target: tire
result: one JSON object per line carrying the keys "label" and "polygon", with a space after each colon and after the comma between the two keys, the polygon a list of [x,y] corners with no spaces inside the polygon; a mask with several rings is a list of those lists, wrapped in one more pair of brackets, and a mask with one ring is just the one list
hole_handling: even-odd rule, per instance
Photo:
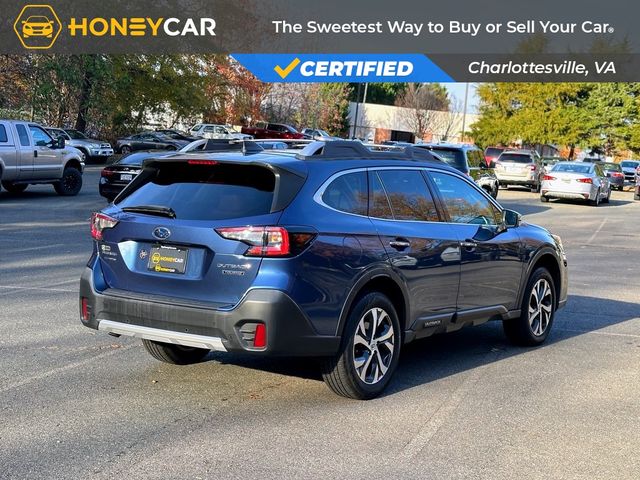
{"label": "tire", "polygon": [[74,196],[78,194],[82,187],[82,174],[76,168],[70,167],[64,169],[62,179],[54,184],[54,188],[57,193],[62,196]]}
{"label": "tire", "polygon": [[544,203],[548,203],[550,199],[547,197],[543,195],[540,196],[540,201]]}
{"label": "tire", "polygon": [[[553,279],[549,272],[546,268],[540,267],[533,272],[528,281],[521,306],[521,315],[517,318],[503,321],[503,328],[508,340],[517,345],[528,346],[536,346],[542,344],[547,338],[552,327],[556,306],[556,293]],[[542,294],[542,303],[536,300]]]}
{"label": "tire", "polygon": [[178,365],[187,365],[199,362],[209,354],[210,350],[192,347],[186,347],[178,345],[164,343],[143,339],[142,342],[144,347],[151,356],[160,361],[171,364]]}
{"label": "tire", "polygon": [[386,296],[378,292],[372,292],[362,297],[351,309],[343,332],[341,348],[337,355],[327,360],[323,366],[323,379],[330,389],[337,394],[348,398],[364,400],[373,398],[381,394],[389,382],[397,367],[402,341],[402,333],[398,317],[394,306]]}
{"label": "tire", "polygon": [[634,200],[640,200],[640,194],[634,194]]}
{"label": "tire", "polygon": [[2,187],[10,193],[17,194],[24,192],[27,188],[29,184],[18,184],[11,182],[2,182]]}
{"label": "tire", "polygon": [[534,193],[540,193],[541,188],[541,184],[539,182],[532,187],[531,188],[531,192]]}
{"label": "tire", "polygon": [[610,189],[607,196],[602,202],[608,204],[610,203],[611,191],[611,189]]}
{"label": "tire", "polygon": [[595,199],[596,200],[588,200],[588,204],[595,207],[599,206],[600,202],[600,190],[598,189]]}
{"label": "tire", "polygon": [[130,153],[131,153],[132,150],[130,146],[125,145],[120,148],[120,152],[122,155],[126,155]]}

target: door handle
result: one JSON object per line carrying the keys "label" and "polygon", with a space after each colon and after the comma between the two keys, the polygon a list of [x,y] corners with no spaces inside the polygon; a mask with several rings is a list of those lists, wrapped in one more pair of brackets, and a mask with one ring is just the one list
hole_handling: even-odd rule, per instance
{"label": "door handle", "polygon": [[389,245],[397,250],[403,250],[410,247],[410,243],[407,239],[398,238],[398,239],[390,241]]}
{"label": "door handle", "polygon": [[477,247],[477,243],[467,240],[468,241],[464,241],[460,242],[460,245],[468,251],[472,251]]}
{"label": "door handle", "polygon": [[38,157],[38,151],[36,150],[34,150],[34,158]]}

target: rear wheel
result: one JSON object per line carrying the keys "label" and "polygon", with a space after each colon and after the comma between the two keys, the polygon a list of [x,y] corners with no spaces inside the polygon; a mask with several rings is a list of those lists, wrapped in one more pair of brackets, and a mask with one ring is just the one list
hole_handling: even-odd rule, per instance
{"label": "rear wheel", "polygon": [[125,145],[123,146],[122,146],[120,150],[121,154],[125,155],[131,153],[131,151],[132,151],[130,146]]}
{"label": "rear wheel", "polygon": [[607,203],[607,205],[610,201],[611,193],[611,189],[609,189],[607,196],[603,201],[603,203]]}
{"label": "rear wheel", "polygon": [[2,182],[2,187],[9,192],[15,194],[24,192],[27,189],[28,185],[26,184],[19,184],[11,182]]}
{"label": "rear wheel", "polygon": [[592,206],[597,207],[600,203],[600,192],[599,188],[596,194],[595,199],[596,200],[588,200],[588,204]]}
{"label": "rear wheel", "polygon": [[178,365],[186,365],[200,362],[210,351],[206,349],[196,348],[164,343],[142,339],[143,345],[149,354],[156,359],[163,362]]}
{"label": "rear wheel", "polygon": [[544,203],[545,203],[549,202],[549,198],[543,195],[540,196],[540,201]]}
{"label": "rear wheel", "polygon": [[548,336],[553,323],[556,304],[554,282],[552,277],[546,268],[541,267],[535,270],[528,281],[521,307],[521,314],[519,318],[503,321],[504,332],[511,342],[519,345],[534,346],[542,344]]}
{"label": "rear wheel", "polygon": [[336,356],[326,361],[323,370],[323,379],[332,391],[341,396],[356,399],[370,399],[379,395],[388,384],[397,366],[402,342],[400,324],[394,306],[384,294],[373,292],[362,297],[351,310],[343,334],[341,349]]}
{"label": "rear wheel", "polygon": [[60,181],[55,183],[54,186],[55,191],[60,195],[65,196],[74,196],[78,194],[82,187],[82,174],[76,168],[68,167],[64,169],[63,175]]}

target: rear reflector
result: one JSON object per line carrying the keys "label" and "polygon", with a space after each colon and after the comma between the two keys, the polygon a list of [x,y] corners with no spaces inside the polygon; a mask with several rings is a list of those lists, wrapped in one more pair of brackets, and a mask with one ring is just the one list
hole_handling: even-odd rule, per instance
{"label": "rear reflector", "polygon": [[256,327],[253,345],[254,348],[262,348],[266,347],[266,328],[265,324],[259,323]]}
{"label": "rear reflector", "polygon": [[552,180],[556,180],[556,177],[554,177],[550,175],[544,175],[543,180],[547,180],[551,181]]}
{"label": "rear reflector", "polygon": [[101,213],[93,213],[91,220],[91,233],[92,237],[96,240],[103,240],[103,232],[105,229],[112,228],[116,226],[119,221]]}
{"label": "rear reflector", "polygon": [[249,226],[245,227],[228,227],[216,229],[217,233],[226,239],[240,241],[251,246],[244,254],[245,256],[274,257],[285,256],[291,253],[290,249],[289,234],[285,228],[272,226]]}
{"label": "rear reflector", "polygon": [[590,184],[594,183],[593,182],[591,178],[578,178],[577,181],[581,183]]}
{"label": "rear reflector", "polygon": [[81,300],[81,317],[83,321],[88,321],[90,316],[90,310],[88,304],[88,300],[86,297],[82,297]]}

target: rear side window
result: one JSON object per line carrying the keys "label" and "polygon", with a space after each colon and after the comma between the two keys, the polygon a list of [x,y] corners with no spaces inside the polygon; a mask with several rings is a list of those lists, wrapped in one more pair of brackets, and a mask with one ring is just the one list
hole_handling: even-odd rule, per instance
{"label": "rear side window", "polygon": [[343,212],[361,215],[367,215],[367,201],[368,197],[367,178],[366,172],[355,172],[342,175],[331,182],[322,195],[322,199],[325,204],[330,207]]}
{"label": "rear side window", "polygon": [[467,172],[468,168],[465,159],[465,153],[462,149],[441,147],[428,148],[439,156],[443,161],[452,167],[463,172]]}
{"label": "rear side window", "polygon": [[488,147],[485,151],[485,155],[489,157],[498,157],[504,150],[504,149],[492,147]]}
{"label": "rear side window", "polygon": [[177,219],[198,220],[223,220],[262,215],[270,213],[274,195],[275,177],[272,172],[265,168],[246,165],[192,165],[181,163],[161,166],[147,181],[118,203],[119,208],[151,205],[171,208],[175,211]]}
{"label": "rear side window", "polygon": [[16,127],[21,146],[29,146],[30,144],[30,140],[25,127],[23,126],[25,125],[18,124]]}
{"label": "rear side window", "polygon": [[429,191],[425,180],[420,171],[416,170],[381,170],[377,172],[387,195],[393,214],[393,218],[397,220],[425,221],[438,222],[439,218],[433,199]]}
{"label": "rear side window", "polygon": [[0,141],[1,143],[5,143],[9,141],[8,140],[6,129],[4,125],[0,124]]}

